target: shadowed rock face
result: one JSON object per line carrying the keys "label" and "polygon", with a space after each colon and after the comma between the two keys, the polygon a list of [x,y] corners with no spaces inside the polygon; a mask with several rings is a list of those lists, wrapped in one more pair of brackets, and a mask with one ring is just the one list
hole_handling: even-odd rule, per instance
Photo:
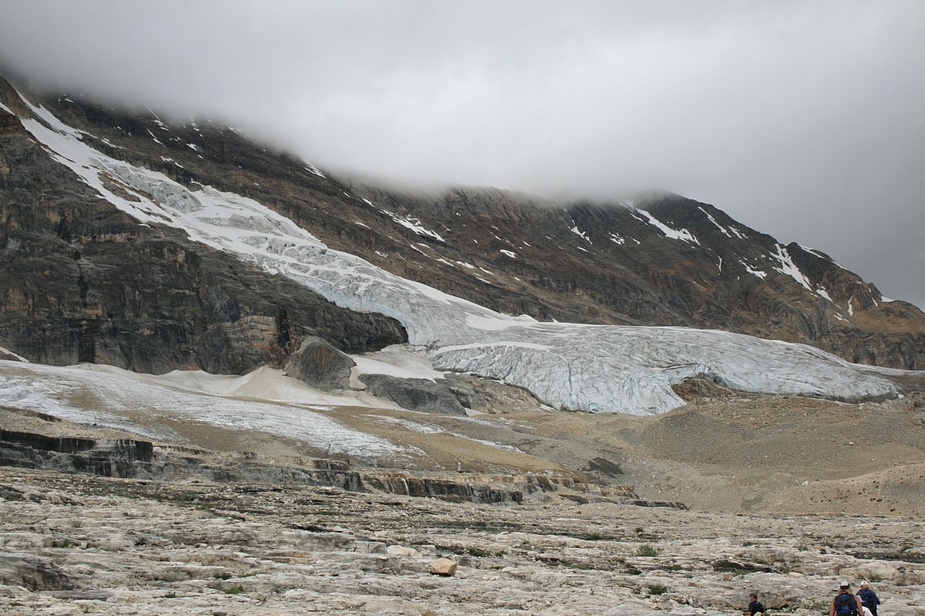
{"label": "shadowed rock face", "polygon": [[[132,439],[99,439],[72,437],[54,437],[36,433],[0,430],[0,465],[31,469],[44,469],[109,477],[162,480],[200,478],[221,482],[244,481],[298,485],[321,485],[356,491],[364,491],[363,482],[359,473],[350,469],[349,464],[339,460],[317,459],[302,460],[298,467],[256,462],[254,454],[246,452],[217,459],[213,452],[182,447],[156,446],[152,442]],[[0,493],[4,499],[17,498],[14,493]]]}
{"label": "shadowed rock face", "polygon": [[151,442],[126,439],[100,439],[51,437],[39,434],[0,430],[0,465],[18,466],[28,468],[57,468],[63,470],[115,477],[136,477],[135,462],[150,463],[153,459],[153,446]]}

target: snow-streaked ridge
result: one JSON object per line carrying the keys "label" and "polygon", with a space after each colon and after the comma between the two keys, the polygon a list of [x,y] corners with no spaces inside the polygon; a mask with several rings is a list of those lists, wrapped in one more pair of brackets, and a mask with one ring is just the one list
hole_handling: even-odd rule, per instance
{"label": "snow-streaked ridge", "polygon": [[[553,407],[595,412],[660,413],[683,404],[670,387],[686,378],[704,374],[735,388],[754,392],[852,398],[896,393],[894,385],[871,368],[853,365],[809,346],[763,340],[727,332],[672,328],[593,326],[562,323],[542,323],[507,316],[387,272],[354,255],[333,250],[283,216],[249,198],[208,188],[193,192],[161,174],[108,158],[83,143],[78,132],[50,120],[46,110],[32,108],[55,129],[50,130],[35,120],[23,119],[23,125],[54,153],[55,159],[72,169],[109,201],[142,222],[162,222],[183,229],[196,241],[227,252],[299,282],[341,306],[394,317],[407,328],[410,344],[424,346],[437,370],[469,372],[524,387]],[[124,200],[105,188],[99,174],[107,174],[138,192],[139,203]],[[643,210],[636,210],[670,237],[699,244],[688,231],[671,229]],[[792,263],[785,251],[778,253],[783,270]]]}

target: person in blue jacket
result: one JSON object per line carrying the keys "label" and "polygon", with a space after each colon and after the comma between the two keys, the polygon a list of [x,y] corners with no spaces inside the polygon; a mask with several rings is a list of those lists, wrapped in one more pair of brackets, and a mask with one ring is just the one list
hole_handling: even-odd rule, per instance
{"label": "person in blue jacket", "polygon": [[877,606],[881,603],[875,592],[869,588],[869,583],[863,580],[860,584],[860,589],[857,594],[861,601],[863,606],[868,608],[873,616],[877,616]]}
{"label": "person in blue jacket", "polygon": [[743,616],[754,616],[764,614],[765,610],[764,606],[757,600],[757,593],[752,591],[749,595],[749,601],[748,608],[743,612]]}

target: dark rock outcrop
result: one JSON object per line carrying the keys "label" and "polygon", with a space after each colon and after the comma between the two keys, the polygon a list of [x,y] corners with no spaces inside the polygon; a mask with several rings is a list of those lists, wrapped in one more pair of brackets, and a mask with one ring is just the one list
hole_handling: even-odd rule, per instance
{"label": "dark rock outcrop", "polygon": [[408,379],[376,374],[366,374],[359,377],[361,381],[367,386],[367,391],[375,396],[392,401],[404,408],[411,410],[428,413],[460,415],[467,415],[465,410],[455,395],[440,381],[435,382],[425,379]]}
{"label": "dark rock outcrop", "polygon": [[288,376],[299,379],[313,387],[326,391],[338,389],[348,389],[351,370],[356,364],[352,359],[321,338],[313,337],[306,337],[299,349],[291,355],[285,369]]}
{"label": "dark rock outcrop", "polygon": [[536,474],[508,475],[460,474],[456,476],[419,476],[401,472],[368,472],[363,475],[365,485],[372,489],[388,493],[409,496],[435,498],[449,502],[468,502],[494,504],[523,502],[525,497],[540,493],[551,493],[559,491],[560,486],[548,477]]}
{"label": "dark rock outcrop", "polygon": [[73,437],[54,437],[36,433],[0,430],[0,465],[36,469],[44,469],[109,477],[168,480],[201,477],[220,482],[250,482],[275,484],[329,486],[352,491],[365,491],[361,476],[350,468],[348,463],[340,460],[318,459],[303,460],[300,467],[262,463],[246,452],[214,461],[210,452],[179,447],[155,446],[152,442],[127,439],[93,439]]}
{"label": "dark rock outcrop", "polygon": [[452,372],[446,374],[441,384],[453,393],[463,407],[485,413],[491,413],[506,412],[510,410],[534,409],[541,405],[540,401],[528,390],[488,379],[482,379],[473,375]]}
{"label": "dark rock outcrop", "polygon": [[41,468],[46,467],[104,476],[123,477],[134,477],[137,473],[135,462],[150,463],[153,459],[153,444],[146,441],[111,439],[60,438],[31,433],[0,430],[0,465],[30,468]]}

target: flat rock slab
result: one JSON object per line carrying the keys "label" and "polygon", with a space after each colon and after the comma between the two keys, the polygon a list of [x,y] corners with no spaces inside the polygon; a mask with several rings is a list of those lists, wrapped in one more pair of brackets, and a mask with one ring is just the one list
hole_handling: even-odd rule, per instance
{"label": "flat rock slab", "polygon": [[[57,573],[71,587],[27,586],[23,577],[5,577],[0,588],[0,613],[60,614],[84,611],[101,614],[294,614],[339,612],[357,614],[567,614],[717,616],[741,612],[752,589],[771,612],[807,616],[822,614],[841,579],[868,580],[882,600],[881,616],[917,615],[925,603],[925,568],[918,562],[925,521],[890,517],[752,516],[635,507],[608,502],[576,503],[565,500],[484,505],[307,486],[118,479],[5,467],[0,473],[0,507],[0,564],[6,571],[43,570]],[[457,568],[452,576],[431,574],[434,562],[449,561]],[[884,546],[906,546],[888,552]]]}

